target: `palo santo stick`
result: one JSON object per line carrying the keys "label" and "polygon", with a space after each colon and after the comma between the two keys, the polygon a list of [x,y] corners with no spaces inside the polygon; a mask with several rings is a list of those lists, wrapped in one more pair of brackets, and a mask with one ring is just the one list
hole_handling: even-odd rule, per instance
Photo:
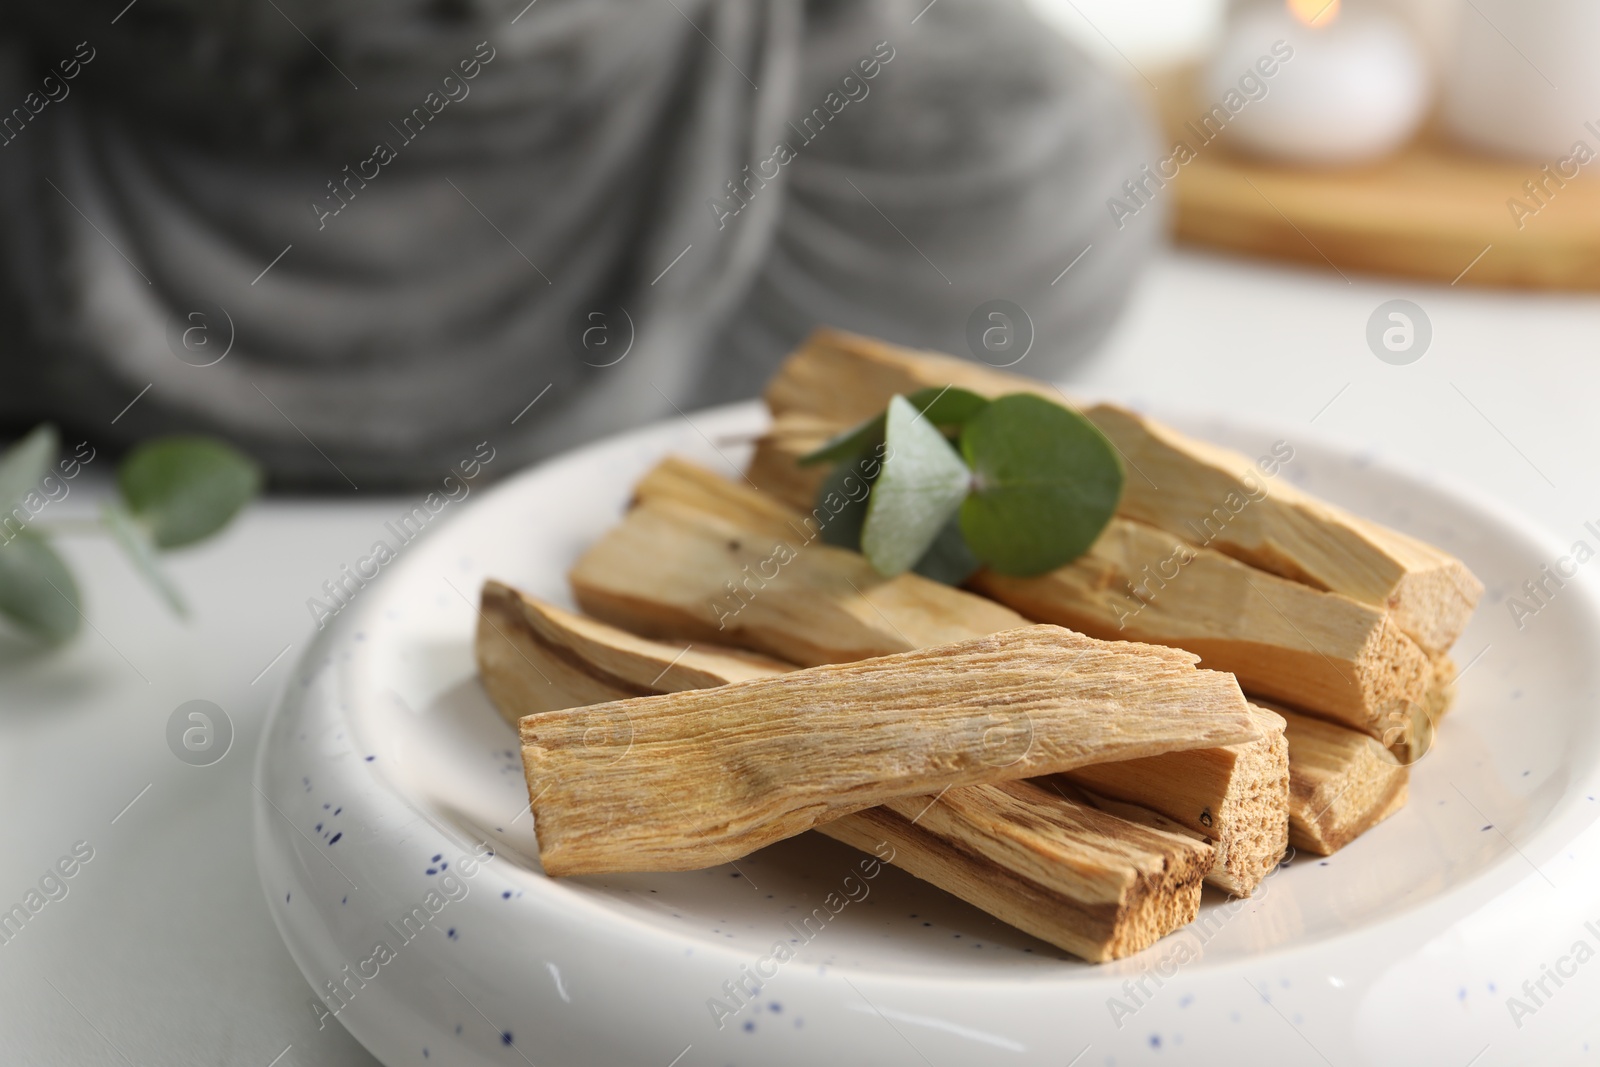
{"label": "palo santo stick", "polygon": [[648,636],[732,645],[757,650],[803,665],[846,662],[1024,626],[1027,620],[999,604],[910,573],[883,579],[860,554],[823,544],[765,534],[671,500],[644,500],[582,556],[570,574],[575,600],[590,615]]}
{"label": "palo santo stick", "polygon": [[[1246,693],[1283,701],[1348,724],[1399,748],[1410,763],[1431,745],[1432,726],[1448,693],[1428,656],[1380,609],[1259,570],[1219,552],[1196,546],[1139,522],[1117,517],[1083,557],[1047,575],[1015,579],[983,570],[970,585],[1034,621],[1057,623],[1096,637],[1170,645],[1198,653],[1206,667],[1235,673]],[[779,532],[811,522],[767,495],[680,460],[668,459],[647,475],[636,490],[640,500],[675,500],[696,505],[726,519]]]}
{"label": "palo santo stick", "polygon": [[879,856],[884,842],[893,849],[892,862],[918,877],[1051,944],[1096,963],[1134,954],[1197,916],[1202,878],[1211,866],[1212,847],[1206,843],[1132,823],[1055,794],[1027,781],[952,789],[942,797],[908,797],[819,826],[820,832]]}
{"label": "palo santo stick", "polygon": [[789,672],[793,666],[742,650],[714,647],[684,647],[647,640],[532,598],[500,582],[489,580],[483,586],[475,650],[480,676],[496,708],[513,727],[523,715],[613,701],[630,697],[695,689]]}
{"label": "palo santo stick", "polygon": [[757,487],[802,512],[809,511],[814,506],[819,488],[829,472],[829,465],[824,462],[801,467],[800,458],[819,448],[835,435],[850,427],[846,424],[818,417],[805,412],[793,412],[775,416],[766,431],[758,438],[746,471],[747,478]]}
{"label": "palo santo stick", "polygon": [[1455,642],[1483,593],[1483,585],[1461,561],[1436,547],[1328,504],[1285,481],[1261,479],[1254,463],[1238,453],[1185,436],[1150,419],[1107,403],[1084,411],[1134,465],[1141,467],[1160,489],[1140,477],[1129,477],[1120,513],[1180,535],[1202,539],[1215,548],[1256,567],[1387,610],[1397,626],[1429,654],[1443,653]]}
{"label": "palo santo stick", "polygon": [[908,348],[826,327],[815,330],[784,360],[762,395],[775,417],[796,411],[850,426],[882,413],[893,394],[908,394],[924,388],[952,386],[990,397],[1026,391],[1061,403],[1061,393],[1047,383],[1001,372],[974,362],[932,352]]}
{"label": "palo santo stick", "polygon": [[[1192,545],[1142,523],[1118,517],[1083,557],[1048,575],[1019,580],[981,571],[970,584],[1033,620],[1058,623],[1095,636],[1176,645],[1201,654],[1206,666],[1236,673],[1247,693],[1288,702],[1348,723],[1400,748],[1404,758],[1413,762],[1432,742],[1432,725],[1449,705],[1454,667],[1444,655],[1433,661],[1380,609],[1251,567],[1215,550]],[[828,439],[812,422],[791,431],[783,426],[794,416],[782,416],[758,445],[749,473],[757,485],[794,507],[813,498],[820,468],[799,468],[794,460]]]}
{"label": "palo santo stick", "polygon": [[686,506],[771,538],[814,541],[831,517],[826,511],[821,517],[805,514],[806,509],[797,509],[768,494],[720,475],[700,465],[676,456],[668,456],[647,472],[634,487],[634,504],[668,501]]}
{"label": "palo santo stick", "polygon": [[[639,638],[614,627],[562,611],[492,580],[483,587],[483,616],[492,621],[479,626],[478,643],[479,674],[501,714],[514,723],[524,714],[601,703],[637,695],[713,686],[754,676],[752,672],[785,673],[793,667],[738,652],[691,647],[687,652],[673,645]],[[1272,713],[1251,709],[1261,737],[1256,741],[1098,765],[1067,774],[1129,804],[1145,803],[1179,819],[1218,845],[1208,881],[1230,892],[1246,896],[1282,853],[1287,831],[1287,789],[1282,720]],[[524,630],[536,627],[542,639],[524,637]]]}
{"label": "palo santo stick", "polygon": [[1255,741],[1209,749],[1201,749],[1083,767],[1061,777],[1105,797],[1136,804],[1167,817],[1216,844],[1216,853],[1206,881],[1235,895],[1246,896],[1275,868],[1287,845],[1290,786],[1289,758],[1283,718],[1270,710],[1251,707],[1260,735]]}
{"label": "palo santo stick", "polygon": [[937,793],[940,789],[1042,775],[1099,762],[1252,741],[1257,728],[1232,676],[1195,669],[1195,657],[1177,650],[1098,641],[1053,626],[1035,626],[901,654],[694,691],[639,698],[524,717],[520,723],[524,760],[544,869],[553,875],[623,871],[695,869],[721,863],[844,814],[900,797]]}
{"label": "palo santo stick", "polygon": [[[1097,961],[1134,952],[1194,917],[1198,896],[1194,876],[1196,847],[1084,809],[1083,800],[1040,795],[1019,784],[957,787],[943,793],[938,817],[919,819],[932,798],[917,798],[851,814],[817,829],[881,856],[880,844],[893,841],[889,860],[1000,918],[1059,947]],[[479,626],[479,669],[492,699],[505,717],[626,698],[642,683],[686,689],[696,682],[708,687],[743,677],[752,668],[745,654],[728,655],[695,648],[689,653],[562,611],[496,582],[487,582],[483,592],[483,615],[495,621]],[[1137,824],[1161,818],[1128,804],[1122,814]],[[932,828],[954,819],[961,830],[947,835]],[[524,628],[555,636],[547,641],[523,638]],[[1002,846],[999,838],[1028,845],[1020,851]],[[914,805],[917,811],[896,815],[895,805]],[[984,813],[983,819],[962,818],[964,812]],[[698,657],[693,666],[680,671],[690,656]]]}
{"label": "palo santo stick", "polygon": [[[1219,844],[1216,866],[1209,881],[1232,893],[1247,895],[1281,857],[1287,832],[1287,786],[1282,721],[1270,712],[1256,712],[1265,729],[1263,737],[1249,745],[1189,751],[1089,768],[1083,772],[1102,793],[1163,813],[1203,833]],[[676,502],[700,507],[718,517],[777,535],[802,525],[803,518],[770,497],[684,460],[669,457],[645,475],[634,492],[640,502]],[[1294,586],[1294,592],[1315,597],[1330,596]],[[1227,566],[1243,571],[1243,564],[1218,556]],[[1262,580],[1283,581],[1263,574]]]}
{"label": "palo santo stick", "polygon": [[1405,805],[1409,770],[1393,754],[1368,736],[1313,717],[1274,707],[1286,722],[1290,769],[1289,838],[1293,847],[1322,855],[1330,855]]}
{"label": "palo santo stick", "polygon": [[1435,725],[1453,707],[1457,692],[1456,682],[1459,671],[1453,659],[1447,655],[1440,655],[1433,658],[1430,681],[1424,697],[1424,707],[1429,718]]}
{"label": "palo santo stick", "polygon": [[1391,744],[1402,739],[1419,756],[1431,741],[1431,724],[1422,706],[1433,674],[1430,659],[1379,610],[1348,598],[1262,572],[1225,555],[1186,543],[1142,523],[1116,517],[1084,556],[1048,574],[1019,579],[984,571],[973,577],[972,586],[1035,621],[1064,625],[1096,637],[1172,645],[1198,653],[1207,667],[1235,673],[1246,693],[1279,700],[1344,723]]}
{"label": "palo santo stick", "polygon": [[[1459,560],[1421,541],[1351,515],[1280,480],[1263,480],[1248,457],[1186,436],[1113,404],[1096,404],[1083,412],[1111,439],[1130,467],[1119,513],[1183,537],[1198,540],[1258,568],[1391,611],[1398,626],[1430,654],[1442,653],[1454,642],[1481,595],[1483,586]],[[787,359],[766,390],[766,402],[777,417],[797,411],[847,426],[881,412],[892,394],[953,385],[989,396],[1022,391],[1068,403],[1055,388],[949,357],[910,350],[832,330],[818,330]]]}
{"label": "palo santo stick", "polygon": [[820,516],[804,514],[811,508],[796,509],[775,498],[680,457],[668,455],[648,471],[634,487],[633,504],[669,500],[721,518],[768,537],[799,543],[815,541],[833,516],[825,510]]}

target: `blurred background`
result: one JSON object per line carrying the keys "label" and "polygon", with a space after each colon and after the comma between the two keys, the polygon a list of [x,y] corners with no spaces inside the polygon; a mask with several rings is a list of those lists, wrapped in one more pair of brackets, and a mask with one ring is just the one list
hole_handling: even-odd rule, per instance
{"label": "blurred background", "polygon": [[1044,338],[1036,359],[1043,374],[1090,350],[1106,335],[1160,232],[1162,208],[1100,247],[1094,267],[1052,285],[1065,263],[1112,226],[1100,200],[1157,145],[1145,105],[1022,3],[574,2],[297,3],[274,0],[218,5],[139,0],[107,21],[94,4],[18,9],[4,92],[24,103],[5,144],[8,257],[15,320],[26,327],[7,363],[23,387],[7,392],[5,416],[24,425],[42,416],[95,427],[116,447],[173,429],[222,434],[262,463],[277,486],[417,485],[547,388],[538,413],[504,434],[503,453],[517,463],[682,408],[753,395],[784,351],[821,322],[938,348],[961,347],[972,310],[996,297],[1026,308]]}
{"label": "blurred background", "polygon": [[[1595,16],[1578,3],[1445,0],[1320,0],[1124,4],[1072,0],[690,3],[430,0],[420,3],[137,0],[111,13],[78,0],[44,8],[16,4],[0,52],[0,92],[14,103],[0,127],[0,295],[10,330],[0,423],[16,434],[48,418],[117,452],[160,432],[222,435],[262,465],[277,489],[415,486],[502,422],[503,470],[643,420],[754,394],[779,357],[819,323],[988,360],[969,338],[1016,338],[1024,372],[1053,377],[1100,349],[1165,237],[1250,257],[1478,285],[1580,290],[1596,284],[1589,182],[1581,178],[1595,77],[1583,46]],[[972,328],[1003,302],[1009,333]],[[535,395],[538,417],[516,418]]]}

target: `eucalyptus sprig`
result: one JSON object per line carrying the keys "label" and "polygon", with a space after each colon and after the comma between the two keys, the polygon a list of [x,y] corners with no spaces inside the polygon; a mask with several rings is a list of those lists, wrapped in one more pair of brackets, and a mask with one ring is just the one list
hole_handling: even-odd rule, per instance
{"label": "eucalyptus sprig", "polygon": [[961,583],[982,565],[1006,575],[1029,576],[1055,569],[1085,553],[1113,516],[1125,482],[1122,464],[1112,444],[1091,422],[1073,410],[1026,392],[991,399],[953,387],[892,397],[885,412],[836,437],[800,460],[802,465],[835,464],[819,493],[819,501],[838,494],[842,478],[872,469],[876,476],[865,502],[843,510],[823,535],[830,542],[860,549],[879,572],[889,576],[912,570],[951,584]]}
{"label": "eucalyptus sprig", "polygon": [[87,523],[41,518],[49,504],[67,496],[66,485],[93,456],[57,461],[60,445],[55,428],[44,423],[0,455],[0,614],[21,630],[50,645],[66,641],[78,632],[82,618],[80,590],[71,571],[51,543],[52,536],[69,531],[105,533],[122,549],[134,567],[178,616],[187,616],[187,605],[158,562],[159,553],[199,542],[218,532],[261,490],[262,474],[256,463],[222,441],[200,436],[169,436],[144,442],[122,459],[117,470],[118,498],[102,506],[98,520]]}

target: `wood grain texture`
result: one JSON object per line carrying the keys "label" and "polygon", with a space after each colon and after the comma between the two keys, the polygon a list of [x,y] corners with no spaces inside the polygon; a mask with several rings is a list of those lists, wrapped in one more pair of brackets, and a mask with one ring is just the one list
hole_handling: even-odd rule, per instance
{"label": "wood grain texture", "polygon": [[[1095,404],[1081,409],[1114,443],[1129,467],[1119,514],[1195,541],[1261,569],[1317,588],[1338,592],[1391,613],[1400,629],[1432,655],[1448,650],[1482,594],[1482,585],[1460,561],[1433,546],[1335,508],[1279,478],[1265,478],[1248,457],[1195,439],[1113,404]],[[818,330],[785,361],[764,395],[778,420],[797,413],[844,427],[881,411],[892,394],[952,384],[989,396],[1024,390],[1066,404],[1071,401],[1054,387],[946,356],[907,349],[833,330]],[[793,440],[791,425],[788,437],[770,435],[757,455],[757,470],[767,485],[784,439]]]}
{"label": "wood grain texture", "polygon": [[1283,717],[1269,710],[1253,707],[1260,736],[1254,741],[1211,749],[1199,749],[1079,768],[1060,777],[1101,796],[1138,805],[1164,816],[1215,844],[1216,852],[1206,881],[1235,895],[1248,896],[1277,865],[1288,844],[1290,780],[1288,748]]}
{"label": "wood grain texture", "polygon": [[1186,436],[1145,417],[1108,404],[1098,404],[1085,412],[1140,472],[1129,475],[1119,513],[1215,549],[1265,571],[1346,596],[1389,612],[1398,627],[1431,655],[1446,651],[1460,634],[1483,592],[1482,585],[1460,560],[1424,542],[1346,512],[1299,489],[1283,478],[1264,478],[1253,462],[1240,454]]}
{"label": "wood grain texture", "polygon": [[1423,712],[1433,674],[1431,660],[1381,610],[1355,600],[1257,570],[1227,555],[1185,542],[1171,534],[1125,518],[1115,518],[1086,554],[1049,574],[1019,579],[982,570],[969,584],[1032,620],[1064,625],[1096,637],[1165,644],[1195,652],[1209,668],[1234,672],[1246,693],[1278,700],[1350,725],[1388,743],[1402,743],[1419,754],[1431,743],[1431,719]]}
{"label": "wood grain texture", "polygon": [[[1142,832],[1124,820],[1082,813],[1083,802],[1007,786],[980,785],[948,789],[939,799],[942,809],[934,819],[919,819],[935,798],[917,798],[849,815],[818,829],[882,857],[891,836],[894,842],[886,858],[1017,927],[1091,960],[1111,959],[1138,949],[1194,917],[1199,895],[1192,872],[1196,853],[1191,845]],[[483,624],[479,630],[479,670],[492,699],[505,717],[627,698],[642,684],[682,689],[723,684],[744,677],[750,666],[744,656],[692,649],[699,662],[685,670],[682,651],[561,610],[493,581],[483,591]],[[552,639],[521,639],[530,617],[539,631],[555,630]],[[1138,823],[1159,818],[1130,805],[1121,806]],[[948,834],[932,828],[948,821],[962,829]],[[897,806],[917,808],[908,815],[896,813]],[[1156,828],[1187,833],[1175,824]]]}
{"label": "wood grain texture", "polygon": [[[1195,750],[1085,769],[1083,781],[1104,794],[1167,815],[1202,832],[1219,846],[1210,882],[1231,893],[1247,895],[1277,863],[1287,838],[1287,774],[1282,722],[1269,712],[1257,712],[1268,728],[1262,739],[1239,749]],[[1311,647],[1305,634],[1263,601],[1256,605],[1256,616],[1266,615],[1265,626],[1252,627],[1238,619],[1239,575],[1246,572],[1278,594],[1277,586],[1318,608],[1347,608],[1344,618],[1358,627],[1381,624],[1382,616],[1366,606],[1258,572],[1217,553],[1208,554],[1234,576],[1233,596],[1218,604],[1207,597],[1216,589],[1203,585],[1195,589],[1199,610],[1190,610],[1189,631],[1215,638],[1221,627],[1240,626],[1264,648],[1246,647],[1243,642],[1213,642],[1206,651],[1221,652],[1263,676],[1272,676],[1258,661],[1277,657],[1281,687],[1300,697],[1317,697],[1299,678]],[[636,499],[645,502],[678,502],[706,509],[718,517],[779,534],[803,522],[802,515],[765,493],[678,458],[667,458],[645,475],[636,489]],[[1364,699],[1359,690],[1318,654],[1311,674],[1357,705]],[[1100,619],[1102,632],[1089,635],[1115,640],[1149,640],[1110,625],[1118,616],[1106,611]],[[1094,603],[1115,601],[1102,574],[1093,571],[1087,585]],[[1174,538],[1151,531],[1163,557],[1170,553]],[[1327,621],[1314,616],[1303,625],[1320,638]],[[1419,677],[1406,693],[1420,698],[1423,683]],[[1350,670],[1350,674],[1378,685],[1365,671]],[[1419,652],[1415,670],[1428,670]],[[1040,618],[1035,621],[1064,622],[1061,618]],[[1137,576],[1139,567],[1123,567]]]}
{"label": "wood grain texture", "polygon": [[581,557],[569,576],[576,601],[589,615],[654,638],[736,645],[806,666],[863,659],[1022,626],[1027,620],[995,602],[909,573],[885,579],[859,554],[814,541],[762,532],[671,499],[644,499]]}
{"label": "wood grain texture", "polygon": [[939,793],[940,789],[1037,776],[1104,761],[1246,742],[1258,736],[1250,711],[1232,676],[1195,669],[1195,658],[1178,650],[1098,641],[1058,627],[1036,626],[840,666],[815,667],[772,678],[533,715],[520,720],[524,760],[544,868],[551,875],[623,871],[696,869],[721,863],[839,816],[900,797]]}
{"label": "wood grain texture", "polygon": [[[633,696],[714,686],[750,677],[752,669],[783,673],[796,668],[772,661],[753,666],[748,654],[694,646],[687,652],[673,644],[646,640],[609,625],[568,613],[497,582],[485,582],[478,648],[480,676],[500,713],[514,724],[522,715],[620,700]],[[1100,765],[1067,773],[1132,806],[1147,802],[1178,818],[1218,846],[1207,881],[1231,893],[1247,895],[1283,851],[1287,832],[1287,773],[1282,719],[1267,712],[1251,709],[1260,737],[1254,741],[1212,749],[1198,749]],[[552,636],[533,640],[521,634],[529,619]]]}
{"label": "wood grain texture", "polygon": [[489,579],[482,588],[475,652],[480,676],[494,706],[513,727],[523,715],[583,706],[631,697],[688,690],[785,673],[794,667],[755,653],[717,646],[689,646],[648,640],[533,598],[503,583]]}
{"label": "wood grain texture", "polygon": [[828,513],[814,514],[809,502],[803,507],[791,507],[781,499],[757,490],[753,484],[732,479],[681,457],[669,455],[656,464],[634,485],[632,504],[668,500],[722,518],[769,537],[797,542],[814,542],[833,517]]}
{"label": "wood grain texture", "polygon": [[1095,963],[1120,958],[1142,950],[1169,932],[1192,921],[1197,914],[1203,877],[1211,867],[1213,847],[1204,841],[1145,827],[1062,797],[1029,781],[953,789],[940,798],[909,797],[840,818],[819,828],[822,833],[879,856],[885,843],[894,850],[892,862],[918,877],[1051,944]]}
{"label": "wood grain texture", "polygon": [[1406,801],[1409,772],[1388,749],[1362,733],[1279,707],[1273,707],[1285,720],[1290,770],[1289,833],[1292,846],[1321,855],[1331,855],[1399,809]]}
{"label": "wood grain texture", "polygon": [[796,506],[747,482],[735,481],[680,457],[669,456],[648,471],[634,487],[635,503],[668,501],[684,505],[774,538],[810,536],[826,525],[829,515],[824,507],[822,516],[817,515],[809,502]]}
{"label": "wood grain texture", "polygon": [[751,484],[803,513],[813,507],[820,487],[828,472],[827,463],[801,466],[797,460],[821,446],[847,426],[839,421],[822,418],[800,410],[775,416],[765,431],[758,437],[745,473]]}
{"label": "wood grain texture", "polygon": [[1458,691],[1457,681],[1459,672],[1457,665],[1449,655],[1440,655],[1432,659],[1430,680],[1424,701],[1424,706],[1431,721],[1435,724],[1454,707]]}
{"label": "wood grain texture", "polygon": [[[1166,644],[1200,653],[1206,666],[1235,673],[1248,694],[1279,700],[1342,721],[1394,746],[1412,763],[1432,744],[1432,727],[1449,703],[1454,669],[1445,655],[1428,657],[1381,608],[1267,572],[1138,521],[1118,517],[1083,557],[1047,575],[1023,579],[981,572],[968,584],[1034,620],[1058,623],[1097,637]],[[786,493],[785,504],[814,495],[814,488],[775,473],[794,466],[794,459],[829,436],[808,424],[789,435],[778,420],[756,449],[769,460],[750,469],[752,479],[769,492]],[[723,511],[735,506],[702,489],[698,497]],[[761,496],[738,486],[720,496]]]}

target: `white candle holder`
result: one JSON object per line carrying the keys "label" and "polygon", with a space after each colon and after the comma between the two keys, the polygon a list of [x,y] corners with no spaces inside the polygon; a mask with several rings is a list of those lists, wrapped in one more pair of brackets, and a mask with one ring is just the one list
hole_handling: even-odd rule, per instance
{"label": "white candle holder", "polygon": [[1595,56],[1600,44],[1600,5],[1591,0],[1474,0],[1461,15],[1454,53],[1447,66],[1442,120],[1458,141],[1493,154],[1546,163],[1569,155],[1578,141],[1600,145],[1585,123],[1600,120],[1600,63]]}
{"label": "white candle holder", "polygon": [[[1267,0],[1239,11],[1231,21],[1204,78],[1205,103],[1225,103],[1232,97],[1247,96],[1245,107],[1229,107],[1228,145],[1275,162],[1312,166],[1360,165],[1387,156],[1411,139],[1425,116],[1432,96],[1428,64],[1403,21],[1379,7],[1311,0],[1293,5]],[[1262,58],[1276,59],[1274,74],[1266,78]],[[1241,88],[1248,81],[1256,93]]]}

